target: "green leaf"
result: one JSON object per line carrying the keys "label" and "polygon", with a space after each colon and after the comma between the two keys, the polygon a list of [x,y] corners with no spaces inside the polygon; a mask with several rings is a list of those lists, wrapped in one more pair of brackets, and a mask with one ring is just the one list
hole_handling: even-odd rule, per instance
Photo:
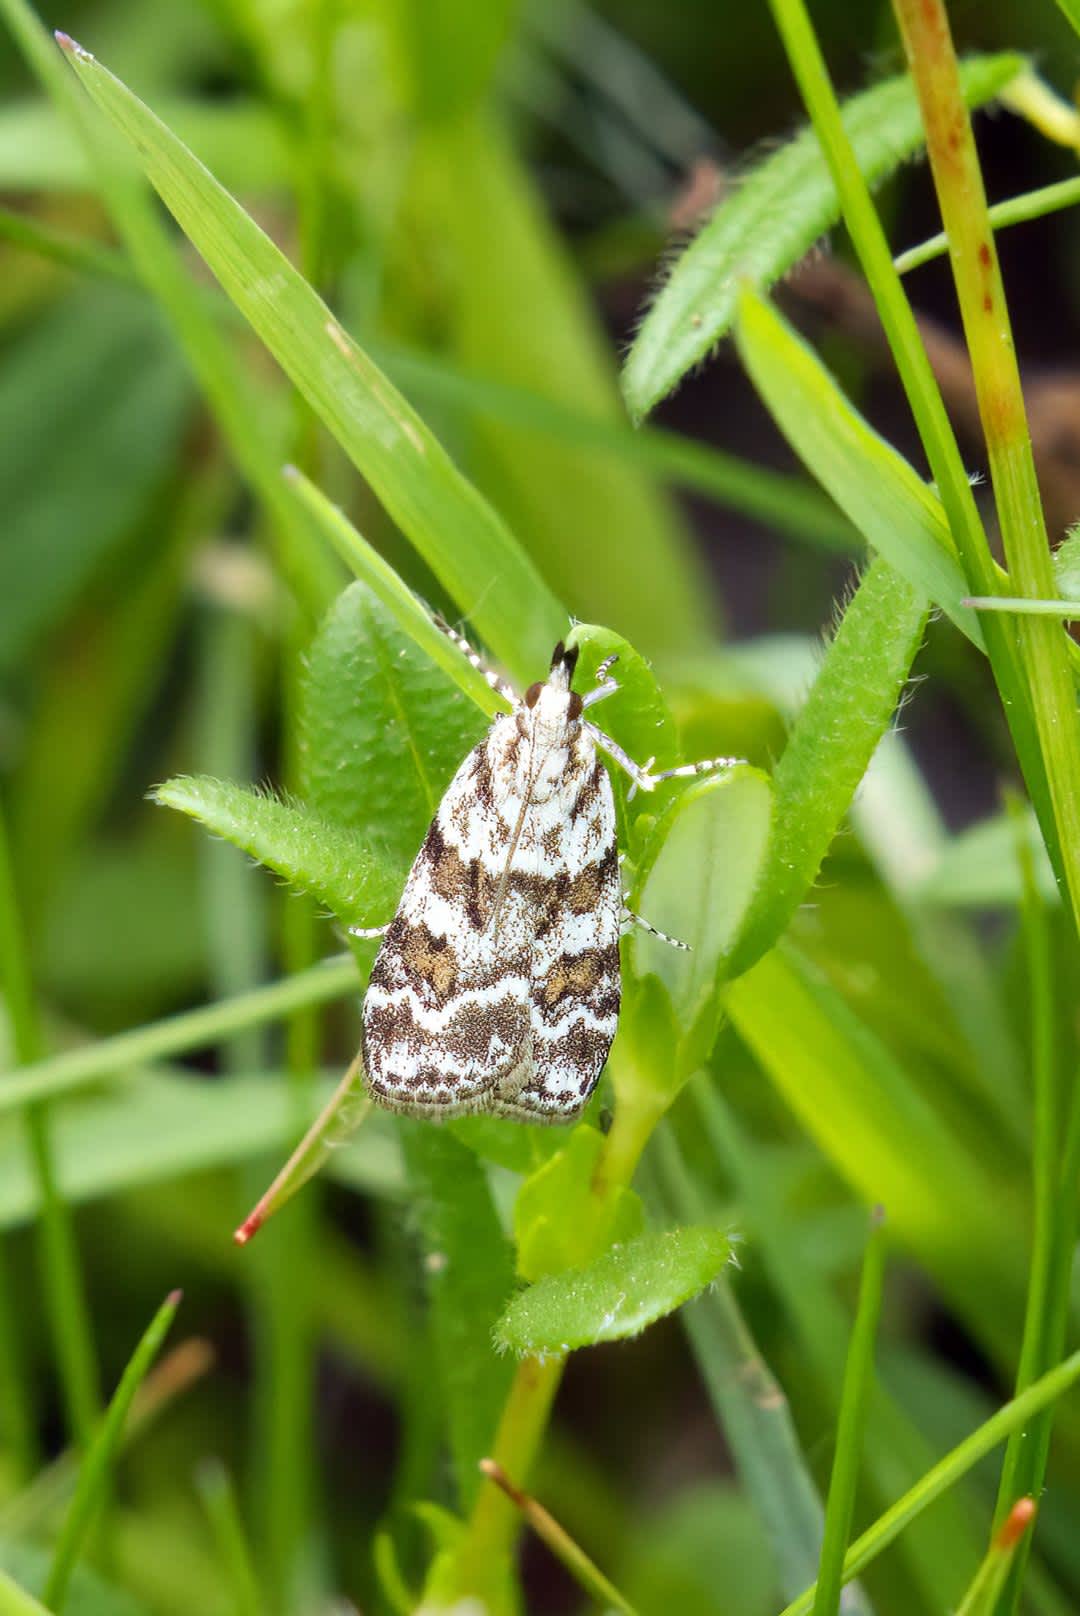
{"label": "green leaf", "polygon": [[878,745],[889,726],[923,636],[927,614],[925,599],[880,558],[870,565],[850,599],[809,694],[796,719],[774,775],[775,804],[767,856],[731,966],[734,973],[747,968],[777,941],[811,886]]}
{"label": "green leaf", "polygon": [[140,295],[122,287],[96,287],[61,302],[7,353],[0,383],[0,506],[5,512],[6,540],[0,547],[0,672],[8,674],[64,615],[132,537],[179,451],[181,434],[192,403],[191,387],[155,312]]}
{"label": "green leaf", "polygon": [[566,615],[494,510],[460,472],[420,418],[334,318],[327,307],[274,244],[179,140],[124,86],[80,47],[70,46],[69,60],[90,94],[134,148],[147,177],[234,302],[375,491],[380,500],[452,596],[507,665],[521,673],[542,664],[566,625]]}
{"label": "green leaf", "polygon": [[426,1251],[424,1263],[444,1411],[448,1424],[460,1502],[467,1508],[479,1485],[478,1461],[491,1450],[499,1414],[511,1382],[512,1366],[492,1350],[491,1329],[514,1283],[510,1248],[502,1232],[484,1170],[474,1154],[447,1133],[422,1121],[402,1119],[399,1132],[417,1219]]}
{"label": "green leaf", "polygon": [[388,13],[398,30],[402,49],[407,53],[417,113],[421,118],[439,123],[462,113],[485,95],[501,50],[508,36],[516,7],[513,0],[487,0],[480,5],[471,0],[403,0]]}
{"label": "green leaf", "polygon": [[515,1202],[514,1213],[518,1274],[532,1282],[545,1275],[583,1266],[596,1250],[639,1234],[643,1226],[643,1211],[637,1194],[621,1185],[605,1198],[599,1213],[593,1186],[604,1143],[603,1136],[591,1126],[583,1124],[574,1129],[567,1144],[523,1182]]}
{"label": "green leaf", "polygon": [[309,892],[348,925],[376,926],[390,919],[400,894],[401,871],[372,841],[327,820],[299,804],[230,783],[199,776],[179,776],[166,782],[151,793],[153,801],[185,813],[264,864],[297,888]]}
{"label": "green leaf", "polygon": [[772,783],[761,771],[742,765],[689,785],[669,805],[656,822],[643,853],[631,906],[653,925],[688,945],[688,951],[677,950],[644,932],[632,933],[632,956],[636,970],[650,969],[666,987],[681,1034],[678,1052],[670,1051],[668,1063],[677,1082],[694,1070],[711,1047],[719,1022],[718,976],[742,924],[755,890],[767,845],[772,807]]}
{"label": "green leaf", "polygon": [[[0,1563],[6,1583],[0,1588],[0,1616],[52,1616],[34,1596],[42,1590],[48,1574],[48,1552],[38,1544],[20,1539],[16,1541],[0,1541]],[[64,1616],[147,1616],[147,1608],[124,1590],[105,1582],[96,1572],[85,1566],[75,1568],[64,1607]],[[9,1575],[15,1581],[9,1585],[6,1580]]]}
{"label": "green leaf", "polygon": [[[730,328],[740,283],[766,288],[785,274],[840,217],[837,192],[815,133],[809,127],[743,178],[681,255],[641,327],[624,368],[624,390],[632,414],[639,419],[672,390]],[[879,184],[925,142],[915,93],[906,73],[850,98],[842,115],[861,170],[871,185]],[[1024,59],[1012,53],[967,60],[963,68],[963,89],[969,104],[975,107],[992,98],[1024,68]]]}
{"label": "green leaf", "polygon": [[746,288],[739,296],[738,351],[757,389],[789,443],[873,548],[920,593],[940,606],[973,644],[984,650],[982,630],[975,613],[961,603],[971,592],[957,557],[942,503],[898,452],[882,439],[850,404],[814,352],[764,299]]}
{"label": "green leaf", "polygon": [[308,654],[301,699],[300,746],[304,790],[322,817],[336,826],[359,832],[389,867],[404,873],[411,863],[453,773],[487,728],[484,716],[406,634],[365,583],[357,582],[345,590],[329,611]]}
{"label": "green leaf", "polygon": [[497,1344],[521,1356],[540,1354],[564,1354],[574,1348],[633,1336],[682,1305],[716,1279],[731,1256],[731,1241],[726,1232],[709,1226],[692,1226],[661,1233],[649,1233],[609,1250],[585,1268],[548,1275],[514,1298],[497,1324]]}

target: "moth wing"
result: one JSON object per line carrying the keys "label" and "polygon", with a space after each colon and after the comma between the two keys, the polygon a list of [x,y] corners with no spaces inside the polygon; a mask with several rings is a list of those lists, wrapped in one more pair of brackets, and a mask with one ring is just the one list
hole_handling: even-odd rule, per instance
{"label": "moth wing", "polygon": [[603,1069],[617,1026],[621,990],[619,944],[622,899],[616,837],[615,809],[609,777],[591,749],[582,749],[577,770],[568,771],[567,791],[556,815],[545,814],[541,803],[529,810],[528,840],[537,862],[535,925],[529,987],[529,1008],[532,1027],[532,1071],[511,1103],[499,1106],[503,1114],[557,1122],[571,1122],[586,1105]]}
{"label": "moth wing", "polygon": [[497,1108],[499,1087],[520,1088],[532,1075],[532,1021],[529,1002],[532,926],[519,892],[508,890],[496,928],[488,927],[494,896],[506,866],[508,838],[521,817],[522,798],[506,756],[513,717],[498,718],[486,738],[466,757],[446,791],[408,876],[399,908],[377,955],[363,1009],[363,1048],[368,1084],[375,1099],[395,1110],[443,1117]]}

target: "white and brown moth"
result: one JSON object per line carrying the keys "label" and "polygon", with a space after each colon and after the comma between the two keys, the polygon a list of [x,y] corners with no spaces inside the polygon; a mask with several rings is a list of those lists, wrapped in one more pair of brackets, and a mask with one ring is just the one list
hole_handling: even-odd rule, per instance
{"label": "white and brown moth", "polygon": [[723,758],[658,773],[634,763],[614,741],[583,716],[586,710],[620,688],[609,675],[615,656],[600,666],[596,687],[583,696],[570,688],[578,651],[556,645],[547,682],[533,684],[522,697],[487,669],[460,635],[440,624],[512,709],[496,717],[484,739],[467,755],[447,789],[408,876],[398,911],[388,928],[355,931],[356,936],[383,936],[362,1010],[362,1054],[370,1093],[380,1104],[399,1112],[443,1118],[478,1112],[540,1122],[571,1122],[582,1112],[599,1078],[615,1034],[620,1005],[619,933],[639,920],[623,907],[612,785],[597,750],[605,752],[632,778],[632,790],[650,790],[670,776],[702,773],[733,762]]}

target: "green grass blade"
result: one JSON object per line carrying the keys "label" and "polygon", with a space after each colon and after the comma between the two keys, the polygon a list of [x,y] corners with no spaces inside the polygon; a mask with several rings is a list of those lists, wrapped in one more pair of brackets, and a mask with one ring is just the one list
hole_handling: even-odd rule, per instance
{"label": "green grass blade", "polygon": [[210,1524],[231,1602],[229,1616],[260,1616],[263,1608],[261,1595],[231,1478],[221,1461],[206,1461],[197,1472],[196,1485]]}
{"label": "green grass blade", "polygon": [[154,789],[154,802],[183,812],[328,906],[347,925],[373,926],[390,919],[400,893],[401,872],[359,834],[294,803],[227,782],[196,776],[180,776]]}
{"label": "green grass blade", "polygon": [[346,515],[294,466],[285,468],[287,484],[308,513],[314,525],[358,579],[362,581],[393,616],[402,630],[487,715],[505,710],[505,705],[470,662],[436,625],[430,612],[384,559],[355,528]]}
{"label": "green grass blade", "polygon": [[426,425],[350,337],[282,253],[198,161],[133,94],[79,46],[66,42],[70,62],[89,93],[137,152],[146,175],[230,297],[371,485],[387,510],[499,656],[521,674],[543,665],[566,623],[566,615],[491,506],[461,474]]}
{"label": "green grass blade", "polygon": [[[1077,205],[1080,201],[1080,179],[1073,178],[1039,188],[991,206],[988,211],[988,216],[995,231],[999,229],[1041,218],[1052,212]],[[922,243],[898,255],[894,261],[897,272],[902,275],[948,252],[948,239],[942,231]]]}
{"label": "green grass blade", "polygon": [[[40,1192],[41,1216],[40,1274],[45,1294],[53,1347],[60,1376],[70,1437],[82,1448],[89,1443],[100,1407],[96,1351],[72,1222],[57,1185],[49,1119],[38,1104],[26,1107],[25,1120],[29,1148]],[[43,1057],[44,1046],[17,899],[6,817],[0,808],[0,969],[16,1062],[24,1067]]]}
{"label": "green grass blade", "polygon": [[[845,1559],[843,1573],[845,1582],[853,1578],[882,1553],[904,1528],[1005,1438],[1070,1389],[1080,1378],[1080,1351],[1056,1367],[996,1413],[940,1461],[914,1486],[855,1541]],[[780,1616],[810,1616],[815,1590],[811,1587],[786,1607]]]}
{"label": "green grass blade", "polygon": [[1080,602],[1065,600],[1004,596],[970,596],[962,603],[976,611],[1002,612],[1011,614],[1042,615],[1056,617],[1069,621],[1080,619]]}
{"label": "green grass blade", "polygon": [[739,352],[753,383],[792,447],[861,533],[868,544],[930,601],[937,603],[972,642],[982,648],[982,631],[972,611],[961,603],[970,593],[940,500],[896,450],[881,439],[850,404],[811,348],[763,298],[747,288],[739,296],[736,338]]}
{"label": "green grass blade", "polygon": [[[641,327],[624,368],[624,389],[632,415],[639,419],[663,398],[730,328],[739,286],[747,282],[764,289],[784,275],[839,218],[841,201],[815,132],[808,128],[743,179],[679,259]],[[843,108],[843,121],[858,164],[870,186],[881,182],[922,145],[924,138],[913,88],[904,74],[853,97]],[[971,59],[965,66],[965,91],[972,106],[990,100],[1023,69],[1024,59],[1013,54]]]}
{"label": "green grass blade", "polygon": [[827,1502],[819,1572],[814,1604],[814,1616],[837,1616],[841,1599],[843,1563],[850,1536],[867,1403],[872,1384],[874,1342],[881,1308],[885,1260],[884,1219],[879,1208],[873,1215],[871,1230],[864,1258],[857,1310],[844,1376],[835,1451]]}
{"label": "green grass blade", "polygon": [[215,1005],[200,1007],[34,1063],[0,1085],[0,1113],[110,1079],[114,1081],[139,1066],[174,1055],[212,1045],[243,1027],[291,1015],[297,1008],[323,1003],[358,992],[356,967],[351,955],[340,955],[324,961],[306,971]]}
{"label": "green grass blade", "polygon": [[9,1577],[6,1572],[0,1571],[0,1616],[52,1616],[47,1608]]}
{"label": "green grass blade", "polygon": [[108,1484],[108,1478],[134,1396],[157,1355],[181,1301],[181,1293],[175,1290],[162,1303],[129,1361],[81,1466],[74,1496],[56,1545],[44,1594],[45,1602],[58,1613],[62,1611],[72,1572],[78,1559],[97,1507]]}
{"label": "green grass blade", "polygon": [[850,599],[808,697],[796,719],[774,775],[774,804],[771,834],[763,870],[729,968],[733,975],[747,968],[776,942],[811,886],[877,746],[889,725],[923,637],[927,613],[926,599],[880,558],[872,562]]}
{"label": "green grass blade", "polygon": [[88,275],[103,276],[134,284],[135,275],[127,259],[120,253],[91,240],[78,237],[38,223],[32,218],[5,208],[0,208],[0,240]]}

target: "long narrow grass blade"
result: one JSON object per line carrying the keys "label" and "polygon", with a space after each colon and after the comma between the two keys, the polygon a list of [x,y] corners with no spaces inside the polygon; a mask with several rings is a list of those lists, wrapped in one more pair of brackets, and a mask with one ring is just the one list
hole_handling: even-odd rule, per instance
{"label": "long narrow grass blade", "polygon": [[0,1616],[51,1616],[50,1611],[4,1572],[0,1570]]}
{"label": "long narrow grass blade", "polygon": [[359,1126],[370,1109],[370,1102],[364,1094],[362,1057],[358,1052],[331,1098],[315,1120],[273,1182],[234,1234],[235,1244],[246,1245],[272,1214],[287,1202],[318,1170],[332,1149]]}
{"label": "long narrow grass blade", "polygon": [[481,1472],[497,1485],[521,1513],[528,1524],[566,1568],[583,1589],[606,1608],[616,1610],[624,1616],[636,1616],[634,1608],[551,1514],[534,1498],[517,1487],[497,1462],[491,1459],[483,1459],[480,1464]]}
{"label": "long narrow grass blade", "polygon": [[867,1400],[872,1382],[874,1341],[881,1307],[885,1262],[884,1215],[879,1207],[872,1216],[871,1230],[864,1258],[857,1311],[845,1371],[835,1452],[827,1502],[819,1573],[814,1604],[814,1616],[834,1616],[839,1611],[843,1578],[843,1564],[852,1522]]}
{"label": "long narrow grass blade", "polygon": [[544,665],[552,644],[565,629],[567,616],[495,510],[459,470],[416,412],[336,321],[331,312],[284,255],[183,144],[131,92],[88,53],[64,35],[57,38],[88,92],[134,149],[148,179],[253,328],[374,489],[382,503],[464,611],[472,617],[495,652],[521,673]]}
{"label": "long narrow grass blade", "polygon": [[505,707],[471,663],[435,624],[431,615],[396,572],[362,536],[341,509],[335,505],[296,467],[285,467],[286,482],[315,525],[356,577],[362,580],[394,616],[401,628],[431,657],[486,714],[494,714]]}
{"label": "long narrow grass blade", "polygon": [[[1080,179],[1073,178],[1036,189],[994,205],[988,211],[988,216],[995,230],[1040,218],[1051,212],[1077,205],[1080,201]],[[898,273],[903,274],[945,254],[949,248],[946,234],[942,232],[898,255],[893,262]]]}
{"label": "long narrow grass blade", "polygon": [[[1025,1425],[1034,1415],[1067,1392],[1080,1378],[1080,1352],[1075,1353],[1002,1408],[948,1454],[853,1543],[844,1560],[843,1575],[845,1583],[856,1575],[881,1554],[906,1526],[1013,1431]],[[815,1589],[811,1587],[786,1607],[780,1616],[811,1616]]]}
{"label": "long narrow grass blade", "polygon": [[44,1594],[45,1602],[59,1614],[63,1608],[71,1576],[80,1554],[95,1511],[101,1499],[134,1397],[155,1359],[182,1299],[182,1293],[178,1290],[170,1293],[158,1310],[131,1357],[81,1467],[72,1503],[57,1543]]}
{"label": "long narrow grass blade", "polygon": [[976,611],[1049,616],[1071,621],[1080,619],[1080,602],[1055,599],[1040,599],[1010,596],[969,596],[960,603]]}
{"label": "long narrow grass blade", "polygon": [[299,1007],[332,1001],[357,990],[356,967],[351,955],[339,955],[319,963],[311,969],[225,1001],[187,1012],[63,1053],[27,1067],[0,1085],[0,1114],[32,1101],[67,1093],[104,1079],[116,1080],[135,1068],[179,1053],[212,1045],[241,1027],[284,1017]]}

